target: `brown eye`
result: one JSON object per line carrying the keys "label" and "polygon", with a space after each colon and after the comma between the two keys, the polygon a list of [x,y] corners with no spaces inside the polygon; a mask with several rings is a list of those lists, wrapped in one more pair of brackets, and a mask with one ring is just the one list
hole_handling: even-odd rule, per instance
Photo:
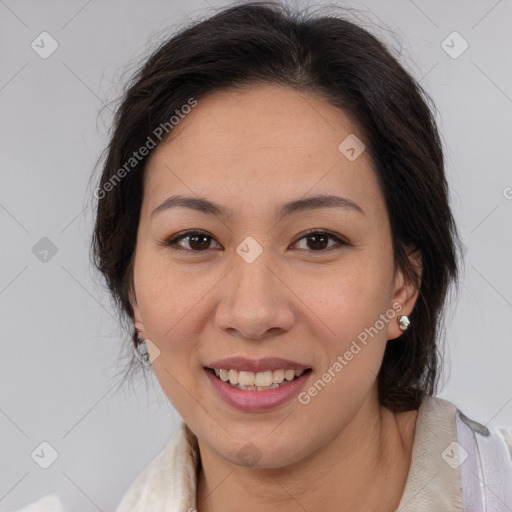
{"label": "brown eye", "polygon": [[[319,252],[330,248],[336,245],[348,245],[345,241],[335,235],[325,231],[314,230],[306,233],[301,236],[297,243],[305,239],[306,241],[306,249],[309,249],[313,252]],[[336,243],[328,247],[329,240],[334,240]]]}
{"label": "brown eye", "polygon": [[[165,245],[170,246],[176,250],[188,250],[194,252],[202,252],[210,248],[210,244],[213,239],[210,235],[200,231],[188,231],[174,236],[167,240],[166,239]],[[179,243],[184,240],[188,247],[185,247]]]}

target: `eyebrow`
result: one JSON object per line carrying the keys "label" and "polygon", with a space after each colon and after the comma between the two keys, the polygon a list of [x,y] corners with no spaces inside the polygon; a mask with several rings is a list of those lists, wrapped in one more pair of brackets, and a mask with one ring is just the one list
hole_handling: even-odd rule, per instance
{"label": "eyebrow", "polygon": [[[296,200],[283,204],[278,212],[278,216],[281,218],[300,212],[323,208],[341,208],[358,212],[364,215],[362,208],[350,199],[334,195],[319,195]],[[200,197],[190,197],[179,195],[172,195],[152,211],[151,218],[163,211],[176,207],[185,207],[206,214],[227,217],[232,217],[233,213],[231,210],[208,199]]]}

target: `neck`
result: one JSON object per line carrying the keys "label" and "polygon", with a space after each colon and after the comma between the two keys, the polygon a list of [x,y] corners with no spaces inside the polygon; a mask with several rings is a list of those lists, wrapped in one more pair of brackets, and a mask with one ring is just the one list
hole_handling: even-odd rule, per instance
{"label": "neck", "polygon": [[290,512],[299,511],[318,512],[332,509],[333,504],[344,504],[339,510],[367,510],[394,511],[398,507],[404,488],[410,466],[417,410],[396,414],[379,405],[375,390],[352,419],[337,436],[305,459],[286,467],[267,469],[241,467],[221,458],[199,442],[202,466],[198,481],[197,498],[197,508],[199,512],[213,512],[229,510],[259,511],[263,509]]}

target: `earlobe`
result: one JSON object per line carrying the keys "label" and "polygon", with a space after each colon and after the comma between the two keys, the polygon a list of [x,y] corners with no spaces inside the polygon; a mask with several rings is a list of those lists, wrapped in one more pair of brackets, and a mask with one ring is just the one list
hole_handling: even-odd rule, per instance
{"label": "earlobe", "polygon": [[136,304],[132,304],[132,308],[134,313],[134,324],[135,328],[143,339],[145,338],[144,328],[144,324],[141,317],[139,308]]}
{"label": "earlobe", "polygon": [[133,312],[134,324],[135,328],[138,332],[141,338],[145,339],[144,327],[144,323],[143,323],[139,308],[137,304],[135,292],[133,282],[131,282],[128,293],[130,302]]}
{"label": "earlobe", "polygon": [[145,339],[145,332],[144,325],[139,308],[136,302],[133,297],[133,293],[130,293],[130,301],[132,308],[133,312],[134,324],[135,328],[138,332],[141,338]]}
{"label": "earlobe", "polygon": [[421,254],[418,250],[414,252],[410,251],[408,255],[418,279],[411,278],[407,278],[402,269],[398,269],[395,280],[395,288],[392,303],[396,312],[396,317],[388,324],[387,335],[387,340],[395,339],[402,335],[406,327],[406,323],[403,318],[401,323],[399,320],[399,316],[409,316],[413,310],[417,299],[418,298],[422,272]]}

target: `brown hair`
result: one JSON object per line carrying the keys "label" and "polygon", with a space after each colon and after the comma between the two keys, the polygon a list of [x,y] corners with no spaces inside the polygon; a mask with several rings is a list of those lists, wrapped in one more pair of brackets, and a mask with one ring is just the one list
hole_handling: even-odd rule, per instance
{"label": "brown hair", "polygon": [[[346,111],[362,128],[366,146],[386,202],[391,226],[395,263],[419,288],[419,297],[410,316],[411,326],[398,339],[388,342],[377,379],[380,403],[396,412],[419,407],[423,396],[435,394],[439,374],[441,321],[450,284],[457,284],[458,270],[456,251],[460,244],[449,202],[442,146],[431,109],[431,99],[383,44],[361,26],[338,16],[313,16],[272,1],[244,3],[226,8],[209,18],[186,27],[163,43],[140,67],[127,87],[117,110],[98,188],[96,217],[92,245],[94,263],[104,278],[122,318],[133,322],[133,312],[129,299],[133,276],[132,266],[143,192],[143,177],[147,156],[127,171],[126,163],[154,131],[192,98],[198,100],[221,88],[249,86],[258,82],[278,83],[303,91],[313,92]],[[407,255],[407,246],[420,251],[423,269],[420,281]],[[131,324],[133,346],[137,347],[137,336]]]}

